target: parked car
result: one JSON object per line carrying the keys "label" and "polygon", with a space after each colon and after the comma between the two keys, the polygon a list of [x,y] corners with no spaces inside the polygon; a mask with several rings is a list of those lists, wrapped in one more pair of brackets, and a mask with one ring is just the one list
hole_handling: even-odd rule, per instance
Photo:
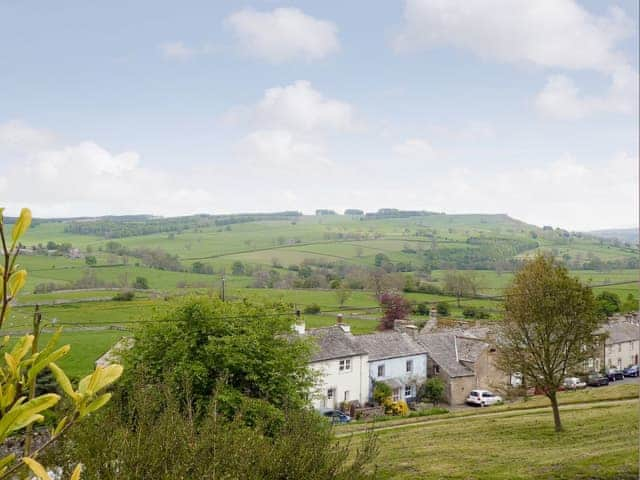
{"label": "parked car", "polygon": [[637,365],[631,365],[623,370],[623,375],[626,377],[636,377],[640,376],[640,367]]}
{"label": "parked car", "polygon": [[587,382],[586,382],[588,386],[594,386],[596,387],[601,386],[605,386],[609,384],[609,380],[607,376],[599,373],[591,373],[593,374],[589,374],[587,378]]}
{"label": "parked car", "polygon": [[343,423],[347,423],[351,421],[351,417],[343,412],[342,411],[329,409],[330,410],[323,410],[320,412],[325,418],[329,419],[332,423],[336,424]]}
{"label": "parked car", "polygon": [[576,377],[568,377],[564,379],[563,385],[565,389],[570,390],[575,390],[584,388],[587,386],[586,382],[583,382],[580,378]]}
{"label": "parked car", "polygon": [[615,368],[611,368],[607,370],[607,376],[610,382],[611,381],[622,380],[624,379],[624,375],[622,370]]}
{"label": "parked car", "polygon": [[472,390],[466,400],[466,403],[470,405],[481,406],[487,406],[502,402],[503,401],[502,397],[496,395],[489,391],[485,390]]}

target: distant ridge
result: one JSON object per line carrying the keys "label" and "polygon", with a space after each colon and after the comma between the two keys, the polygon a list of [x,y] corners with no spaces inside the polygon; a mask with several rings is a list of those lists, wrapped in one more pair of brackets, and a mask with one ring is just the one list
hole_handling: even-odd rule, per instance
{"label": "distant ridge", "polygon": [[612,239],[617,239],[621,241],[630,243],[635,244],[639,242],[638,228],[623,228],[619,229],[604,229],[587,232],[588,234],[603,238]]}

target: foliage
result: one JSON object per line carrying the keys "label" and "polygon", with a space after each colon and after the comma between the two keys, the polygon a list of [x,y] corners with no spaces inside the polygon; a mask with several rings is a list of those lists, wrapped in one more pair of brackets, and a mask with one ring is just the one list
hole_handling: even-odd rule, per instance
{"label": "foliage", "polygon": [[409,408],[407,402],[404,400],[391,401],[388,405],[387,404],[385,409],[386,413],[396,416],[405,416],[409,415]]}
{"label": "foliage", "polygon": [[128,377],[130,382],[135,371],[144,371],[146,380],[151,383],[163,381],[167,375],[176,395],[187,402],[186,381],[190,386],[192,398],[199,403],[208,399],[216,388],[221,391],[219,402],[223,402],[230,413],[234,412],[244,397],[262,400],[273,406],[294,408],[306,404],[305,394],[313,382],[313,377],[307,365],[311,351],[311,344],[305,339],[292,340],[289,334],[293,319],[290,305],[279,303],[224,302],[217,298],[193,296],[179,301],[168,311],[156,315],[153,322],[146,323],[135,335],[135,346],[128,354],[132,375]]}
{"label": "foliage", "polygon": [[632,293],[629,293],[621,307],[621,311],[626,312],[638,311],[640,309],[639,302],[638,298],[634,297]]}
{"label": "foliage", "polygon": [[602,315],[606,316],[610,316],[617,312],[621,311],[622,303],[619,296],[612,292],[604,290],[596,296],[596,300],[598,305],[598,310]]}
{"label": "foliage", "polygon": [[149,286],[148,281],[146,277],[138,276],[135,280],[132,286],[135,289],[149,289]]}
{"label": "foliage", "polygon": [[132,290],[124,290],[122,291],[117,293],[112,299],[115,301],[132,301],[135,297],[135,292]]}
{"label": "foliage", "polygon": [[[63,466],[67,472],[77,459],[87,468],[86,480],[110,479],[114,480],[145,479],[163,480],[186,479],[261,479],[362,480],[375,478],[375,470],[371,467],[377,453],[376,438],[369,434],[359,447],[354,448],[347,442],[335,442],[332,425],[314,412],[303,410],[285,411],[284,420],[275,432],[266,432],[259,426],[248,427],[244,419],[246,411],[240,411],[232,418],[228,418],[216,409],[222,402],[216,395],[212,397],[204,415],[200,416],[190,407],[185,408],[172,396],[171,387],[161,385],[137,386],[132,392],[133,401],[125,403],[115,402],[111,408],[75,429],[64,444],[49,456],[50,463]],[[136,408],[130,412],[130,405]]]}
{"label": "foliage", "polygon": [[597,304],[590,288],[582,285],[578,279],[570,276],[565,268],[550,257],[539,256],[525,264],[515,276],[505,295],[506,316],[499,338],[500,362],[503,370],[521,372],[529,384],[542,390],[552,403],[556,431],[562,430],[556,394],[566,375],[571,371],[578,370],[585,361],[594,356],[598,341],[595,332],[605,319],[597,313]]}
{"label": "foliage", "polygon": [[[50,480],[46,470],[35,459],[41,452],[57,440],[76,422],[103,407],[111,397],[111,393],[103,393],[106,388],[121,376],[122,366],[97,367],[93,373],[81,380],[75,390],[66,375],[54,362],[67,355],[70,349],[69,344],[56,348],[62,330],[57,331],[41,351],[39,344],[41,313],[36,309],[33,326],[33,334],[20,337],[9,351],[10,336],[5,336],[0,343],[0,350],[5,350],[3,362],[0,366],[0,445],[11,435],[26,429],[23,456],[18,460],[13,452],[0,459],[0,479],[11,478],[25,465],[41,480]],[[20,252],[18,240],[27,230],[31,222],[31,211],[23,208],[20,216],[13,226],[10,243],[7,238],[0,208],[0,238],[3,260],[1,289],[2,295],[2,308],[0,312],[0,327],[5,320],[10,308],[9,304],[26,283],[27,271],[18,268],[16,261]],[[56,393],[41,393],[38,389],[38,381],[46,368],[51,371],[61,389],[68,398],[70,406],[67,414],[60,419],[50,433],[47,441],[36,450],[31,451],[32,427],[34,423],[43,421],[45,416],[62,398]],[[76,466],[71,476],[72,480],[80,479],[80,467]]]}
{"label": "foliage", "polygon": [[313,303],[304,307],[304,313],[309,314],[318,314],[321,312],[321,308],[317,303]]}
{"label": "foliage", "polygon": [[391,387],[386,384],[382,382],[375,382],[373,392],[373,397],[376,402],[380,404],[383,404],[392,397],[392,392]]}
{"label": "foliage", "polygon": [[379,299],[383,314],[382,318],[379,325],[379,330],[388,330],[393,329],[395,320],[404,319],[412,310],[411,303],[404,297],[398,293],[390,292],[386,292],[381,295]]}
{"label": "foliage", "polygon": [[456,296],[458,307],[460,307],[460,299],[465,296],[471,296],[476,294],[478,287],[477,282],[471,273],[455,271],[449,271],[445,274],[444,281],[444,290],[446,293]]}
{"label": "foliage", "polygon": [[336,298],[338,302],[341,307],[348,301],[352,294],[352,291],[344,285],[340,285],[335,291]]}
{"label": "foliage", "polygon": [[85,262],[87,266],[93,266],[97,265],[97,258],[93,255],[89,255],[85,257]]}
{"label": "foliage", "polygon": [[426,399],[432,403],[435,408],[442,400],[444,396],[444,391],[445,385],[443,381],[438,377],[432,377],[420,386],[418,397],[421,399]]}
{"label": "foliage", "polygon": [[485,319],[490,317],[488,312],[482,307],[478,307],[468,306],[463,309],[462,313],[465,318]]}
{"label": "foliage", "polygon": [[449,305],[445,302],[438,302],[436,305],[436,310],[439,315],[441,315],[445,316],[449,315]]}

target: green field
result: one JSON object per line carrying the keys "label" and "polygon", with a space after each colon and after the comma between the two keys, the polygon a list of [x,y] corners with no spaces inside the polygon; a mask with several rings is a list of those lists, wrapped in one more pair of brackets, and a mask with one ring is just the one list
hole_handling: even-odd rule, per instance
{"label": "green field", "polygon": [[[475,278],[480,298],[464,298],[459,308],[454,297],[438,294],[406,293],[411,302],[447,302],[451,317],[461,319],[464,307],[482,307],[491,315],[489,321],[499,321],[502,314],[500,296],[514,275],[499,260],[507,262],[543,251],[551,252],[570,266],[580,261],[599,259],[598,269],[577,269],[572,272],[590,285],[637,281],[638,268],[622,268],[626,263],[637,261],[638,251],[631,246],[558,230],[542,229],[502,215],[436,215],[401,218],[363,219],[339,215],[298,217],[294,220],[261,220],[222,226],[198,225],[175,232],[113,238],[125,249],[158,249],[176,256],[184,271],[172,271],[149,267],[136,256],[107,253],[109,238],[65,232],[66,221],[37,223],[25,234],[24,243],[28,249],[48,242],[69,243],[85,255],[95,255],[98,265],[89,268],[83,259],[72,259],[62,255],[33,254],[21,256],[19,262],[28,272],[27,284],[17,301],[24,307],[15,306],[4,328],[13,333],[28,330],[35,303],[41,303],[45,323],[56,320],[74,335],[69,341],[84,352],[78,368],[90,368],[91,364],[117,336],[103,329],[111,325],[128,328],[150,317],[153,310],[167,306],[165,299],[192,293],[220,294],[224,275],[226,297],[232,299],[279,298],[302,310],[308,305],[319,304],[321,315],[304,315],[309,327],[333,324],[339,309],[357,334],[374,330],[379,313],[377,301],[371,291],[354,289],[344,305],[340,306],[336,293],[328,288],[254,288],[255,278],[250,275],[231,275],[232,263],[240,261],[251,271],[274,272],[282,278],[297,278],[299,266],[312,264],[315,272],[343,271],[353,268],[364,272],[373,267],[378,254],[384,254],[391,265],[403,265],[404,272],[395,274],[403,283],[406,276],[415,276],[433,287],[442,289],[446,268],[432,268],[426,274],[423,266],[437,256],[439,263],[462,262],[465,271]],[[111,302],[118,289],[132,284],[138,276],[147,279],[149,290],[138,290],[133,302]],[[615,292],[623,299],[629,294],[638,297],[637,283],[595,288],[596,292],[605,289]],[[35,287],[50,284],[66,290],[34,294]],[[191,273],[193,262],[203,262],[210,274]],[[76,282],[91,276],[101,288],[89,288]],[[94,328],[91,332],[76,333],[77,328]],[[484,268],[473,268],[474,262],[479,262]]]}
{"label": "green field", "polygon": [[589,408],[568,407],[561,413],[565,431],[559,434],[554,429],[550,411],[516,412],[499,416],[476,416],[453,419],[382,431],[378,433],[380,454],[376,461],[379,478],[388,479],[598,479],[622,480],[638,478],[638,409],[635,403],[626,403],[594,405]]}

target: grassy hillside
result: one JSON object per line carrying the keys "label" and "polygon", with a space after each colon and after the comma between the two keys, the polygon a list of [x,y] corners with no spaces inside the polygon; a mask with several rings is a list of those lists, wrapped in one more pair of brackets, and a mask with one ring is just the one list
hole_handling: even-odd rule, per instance
{"label": "grassy hillside", "polygon": [[[452,317],[461,318],[465,307],[483,308],[493,322],[501,318],[500,296],[521,259],[545,250],[565,262],[582,281],[594,285],[616,283],[595,289],[615,291],[624,300],[629,293],[638,298],[636,283],[618,284],[637,280],[638,251],[628,244],[548,227],[541,228],[501,215],[405,214],[391,211],[391,216],[297,216],[295,212],[264,216],[200,216],[165,219],[138,217],[45,221],[36,221],[23,240],[28,251],[19,261],[29,272],[27,284],[18,300],[23,307],[15,308],[4,329],[15,333],[28,328],[33,304],[42,303],[45,322],[54,319],[71,331],[83,352],[79,365],[88,366],[118,334],[103,330],[111,325],[128,328],[166,305],[165,298],[197,292],[220,295],[223,276],[227,298],[280,298],[303,310],[312,303],[320,306],[322,315],[306,316],[309,326],[333,324],[336,310],[343,311],[358,334],[375,329],[378,305],[367,279],[374,267],[384,269],[397,289],[417,281],[424,290],[406,294],[414,303],[446,302]],[[444,277],[448,269],[461,269],[476,278],[478,298],[463,298],[461,305],[444,291]],[[149,290],[138,290],[133,302],[111,302],[118,289],[132,287],[140,276],[145,279]],[[342,306],[331,282],[337,280],[353,291]],[[88,266],[85,257],[95,257],[95,265]]]}
{"label": "grassy hillside", "polygon": [[516,412],[499,416],[479,416],[434,422],[379,432],[380,455],[376,462],[380,479],[459,479],[480,478],[503,479],[606,479],[615,480],[638,478],[638,409],[635,403],[595,404],[589,408],[568,407],[561,414],[566,431],[560,434],[555,433],[550,411]]}

